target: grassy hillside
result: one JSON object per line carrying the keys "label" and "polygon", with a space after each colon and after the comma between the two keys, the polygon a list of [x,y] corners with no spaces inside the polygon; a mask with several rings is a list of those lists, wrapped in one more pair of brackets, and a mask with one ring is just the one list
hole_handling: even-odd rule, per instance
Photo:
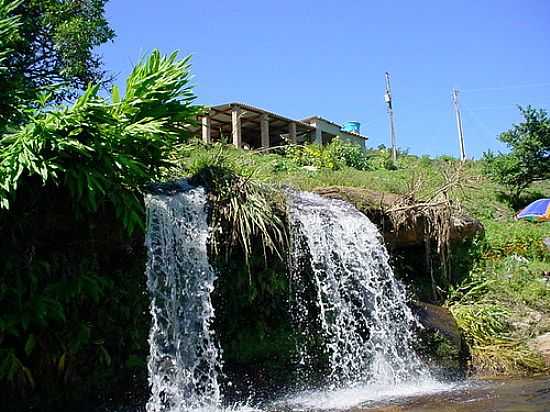
{"label": "grassy hillside", "polygon": [[[483,177],[480,160],[466,163],[460,173],[460,178],[450,192],[457,207],[482,222],[485,228],[485,236],[474,240],[469,249],[455,251],[456,270],[461,271],[453,278],[462,280],[447,291],[445,304],[450,308],[464,334],[472,356],[472,367],[480,375],[510,375],[539,373],[545,369],[542,359],[530,350],[527,343],[531,338],[550,331],[550,254],[543,242],[544,237],[550,237],[550,223],[533,223],[513,220],[518,208],[539,197],[550,197],[550,182],[540,182],[529,189],[520,201],[511,201],[504,188]],[[305,191],[332,186],[356,187],[427,199],[449,180],[449,176],[462,166],[451,158],[433,159],[402,154],[397,165],[388,164],[386,151],[371,151],[360,167],[366,170],[346,166],[346,160],[339,162],[338,157],[325,153],[320,149],[308,154],[298,153],[294,149],[272,153],[247,152],[216,144],[208,148],[200,145],[188,145],[180,148],[174,158],[179,165],[179,175],[193,174],[203,166],[221,163],[249,179],[275,186],[291,186]]]}

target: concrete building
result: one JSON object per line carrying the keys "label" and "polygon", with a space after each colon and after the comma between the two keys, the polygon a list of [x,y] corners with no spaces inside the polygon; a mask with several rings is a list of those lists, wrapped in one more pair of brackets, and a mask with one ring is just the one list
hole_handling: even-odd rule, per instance
{"label": "concrete building", "polygon": [[301,144],[308,143],[327,144],[338,135],[344,141],[357,144],[365,148],[368,137],[355,132],[343,131],[340,125],[318,116],[309,117],[301,120],[293,119],[259,108],[245,104],[235,102],[210,107],[208,111],[201,119],[201,132],[202,138],[205,143],[222,140],[226,140],[233,143],[237,147],[248,147],[253,149],[280,146],[288,144]]}
{"label": "concrete building", "polygon": [[342,130],[342,126],[329,120],[323,118],[319,116],[313,116],[302,120],[302,122],[312,125],[315,129],[312,135],[312,142],[323,145],[328,144],[338,135],[343,141],[356,144],[366,149],[366,142],[369,137],[354,132]]}

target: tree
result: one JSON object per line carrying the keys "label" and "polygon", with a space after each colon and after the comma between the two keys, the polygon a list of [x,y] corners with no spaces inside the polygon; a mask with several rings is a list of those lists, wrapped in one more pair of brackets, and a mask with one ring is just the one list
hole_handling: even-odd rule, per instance
{"label": "tree", "polygon": [[484,168],[484,173],[497,182],[505,185],[512,191],[516,198],[533,182],[541,180],[550,179],[550,119],[546,111],[529,106],[525,108],[519,107],[524,119],[522,123],[513,125],[511,129],[500,134],[499,139],[510,147],[510,153],[501,153],[495,154],[490,151],[484,154],[485,163]]}
{"label": "tree", "polygon": [[195,123],[203,108],[194,104],[195,97],[190,82],[189,59],[178,59],[176,53],[164,57],[156,50],[133,69],[127,80],[124,94],[114,86],[110,97],[99,95],[99,85],[91,85],[70,105],[50,106],[45,97],[25,110],[25,120],[0,137],[0,326],[0,384],[7,389],[0,392],[0,405],[9,404],[2,399],[14,397],[29,406],[35,395],[41,408],[48,402],[61,402],[60,397],[84,393],[103,384],[124,368],[129,356],[146,341],[141,329],[126,333],[128,322],[146,311],[147,301],[139,288],[128,294],[124,290],[140,284],[143,274],[143,234],[141,230],[144,222],[143,189],[152,182],[161,180],[163,173],[173,165],[169,160],[175,145],[187,141],[189,124]]}
{"label": "tree", "polygon": [[0,42],[0,55],[9,49],[4,62],[5,69],[0,76],[0,93],[4,95],[9,94],[11,99],[0,101],[0,121],[8,119],[14,116],[18,102],[27,102],[35,98],[38,91],[60,84],[64,86],[57,89],[54,94],[56,101],[66,100],[73,98],[90,83],[100,83],[105,80],[105,72],[102,68],[102,58],[93,50],[98,46],[112,39],[114,34],[104,16],[104,8],[107,0],[0,0],[0,19],[3,12],[5,18],[18,18],[17,34],[11,31],[8,45]]}
{"label": "tree", "polygon": [[19,37],[20,16],[13,13],[20,3],[6,0],[0,0],[0,130],[13,113],[17,95],[17,88],[13,83],[13,77],[10,71],[9,58],[14,51],[15,44]]}

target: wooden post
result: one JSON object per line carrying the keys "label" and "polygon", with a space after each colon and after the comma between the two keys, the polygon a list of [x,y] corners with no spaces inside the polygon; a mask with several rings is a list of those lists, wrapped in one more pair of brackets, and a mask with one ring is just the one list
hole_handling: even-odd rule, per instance
{"label": "wooden post", "polygon": [[233,145],[238,148],[241,148],[242,144],[241,125],[241,120],[240,118],[241,112],[239,107],[232,107],[232,135]]}
{"label": "wooden post", "polygon": [[298,143],[297,142],[296,133],[296,123],[294,122],[290,122],[289,125],[289,135],[288,137],[289,143],[294,144]]}
{"label": "wooden post", "polygon": [[261,117],[260,121],[261,129],[261,147],[263,148],[267,148],[270,146],[269,125],[269,119],[268,115],[264,113]]}
{"label": "wooden post", "polygon": [[211,136],[211,120],[209,116],[203,116],[202,119],[202,139],[204,143],[208,144],[212,143]]}

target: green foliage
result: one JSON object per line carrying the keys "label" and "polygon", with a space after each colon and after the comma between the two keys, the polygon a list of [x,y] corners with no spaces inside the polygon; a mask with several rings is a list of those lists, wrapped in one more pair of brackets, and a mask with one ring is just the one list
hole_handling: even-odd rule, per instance
{"label": "green foliage", "polygon": [[21,17],[13,12],[23,1],[18,1],[0,0],[0,131],[5,128],[5,123],[9,121],[15,113],[18,99],[18,90],[11,81],[10,68],[10,64],[9,59],[13,52],[19,37],[19,30],[21,23]]}
{"label": "green foliage", "polygon": [[8,65],[6,60],[13,51],[15,41],[18,37],[18,29],[21,24],[21,20],[20,16],[14,13],[15,9],[23,2],[20,0],[16,1],[4,0],[0,0],[0,72],[3,73],[8,70]]}
{"label": "green foliage", "polygon": [[66,406],[70,400],[92,397],[107,393],[123,397],[130,381],[140,388],[146,388],[144,365],[148,333],[147,302],[143,275],[144,257],[142,228],[142,189],[172,168],[169,158],[174,146],[187,140],[186,126],[193,123],[202,108],[193,104],[194,97],[189,84],[189,59],[178,60],[176,54],[164,56],[155,50],[148,58],[136,66],[128,78],[124,96],[115,86],[110,99],[99,96],[99,85],[91,85],[71,106],[53,106],[46,94],[24,110],[21,124],[0,136],[0,231],[6,240],[0,243],[0,380],[6,389],[0,399],[16,406],[23,399],[27,408],[41,408],[52,403]]}
{"label": "green foliage", "polygon": [[515,255],[502,259],[481,261],[476,264],[467,278],[462,283],[451,290],[449,297],[449,302],[472,304],[483,302],[498,302],[510,308],[523,305],[543,312],[550,311],[550,290],[545,279],[541,276],[548,264],[538,260],[531,260]]}
{"label": "green foliage", "polygon": [[540,372],[544,371],[544,363],[541,357],[530,350],[524,341],[514,339],[510,334],[508,319],[510,315],[509,311],[502,306],[495,304],[482,304],[478,303],[468,305],[458,304],[451,307],[451,311],[459,327],[464,334],[472,356],[473,367],[480,373],[488,375],[527,373]]}
{"label": "green foliage", "polygon": [[368,170],[370,169],[366,152],[359,145],[342,141],[341,139],[335,137],[326,148],[334,159],[336,160],[335,164],[339,164],[359,170]]}
{"label": "green foliage", "polygon": [[166,159],[173,145],[185,137],[184,126],[193,122],[201,107],[191,105],[194,97],[188,84],[188,58],[177,62],[175,53],[169,56],[162,56],[155,50],[148,59],[137,65],[128,78],[125,97],[120,98],[117,87],[113,88],[111,102],[99,96],[99,85],[89,86],[85,93],[70,107],[62,107],[52,110],[43,105],[37,110],[29,110],[27,123],[0,138],[0,207],[7,209],[17,193],[18,188],[27,178],[37,178],[44,184],[63,186],[70,192],[75,204],[84,212],[91,213],[97,210],[101,203],[109,202],[115,206],[117,215],[130,231],[142,224],[141,216],[142,210],[139,188],[158,177],[161,168],[167,165]]}
{"label": "green foliage", "polygon": [[186,167],[193,180],[207,187],[209,191],[212,204],[211,226],[215,235],[213,245],[216,252],[220,250],[219,246],[223,245],[222,250],[229,252],[237,246],[241,246],[248,266],[254,240],[259,238],[264,248],[264,255],[267,250],[280,254],[280,247],[284,247],[286,243],[286,231],[280,211],[282,207],[276,208],[277,193],[269,186],[254,178],[254,171],[247,171],[232,160],[230,152],[226,156],[226,151],[222,145],[217,145],[199,157],[194,158],[192,163]]}
{"label": "green foliage", "polygon": [[466,338],[472,358],[472,365],[479,373],[494,375],[502,374],[511,375],[544,371],[544,364],[539,356],[531,351],[525,341],[532,336],[546,332],[543,324],[538,323],[527,330],[512,329],[511,318],[524,319],[528,310],[546,314],[550,312],[550,289],[543,276],[544,268],[548,269],[548,264],[538,260],[529,260],[524,257],[514,255],[507,257],[493,257],[477,262],[468,277],[458,286],[451,290],[449,297],[450,307],[458,325]]}
{"label": "green foliage", "polygon": [[[35,349],[47,349],[42,357],[42,362],[52,365],[57,365],[57,372],[63,373],[78,353],[92,341],[90,327],[86,324],[81,308],[87,305],[97,305],[112,286],[112,281],[93,275],[79,275],[70,280],[52,282],[41,288],[37,274],[33,272],[27,280],[11,287],[7,285],[2,287],[3,304],[9,306],[11,310],[0,315],[0,331],[6,342],[0,347],[0,351],[8,355],[0,367],[0,380],[6,380],[11,383],[25,383],[33,387],[35,383],[32,369],[25,366],[18,356],[17,346],[10,347],[10,343],[23,339],[24,359],[33,359]],[[72,328],[62,335],[52,334],[50,328],[54,330],[61,324],[69,323]],[[55,350],[57,338],[64,340],[62,346]],[[107,353],[104,347],[102,353]],[[47,265],[46,261],[41,264]]]}
{"label": "green foliage", "polygon": [[485,223],[486,229],[486,235],[484,240],[480,245],[484,258],[494,259],[503,258],[511,255],[515,255],[538,260],[549,259],[550,255],[542,240],[550,235],[550,231],[547,224],[538,225],[525,221],[488,221]]}
{"label": "green foliage", "polygon": [[233,253],[231,260],[219,259],[215,260],[222,277],[218,280],[214,294],[214,301],[216,312],[215,328],[223,346],[225,362],[246,363],[252,367],[260,362],[273,361],[279,357],[290,358],[294,344],[288,310],[289,285],[285,262],[279,256],[270,254],[266,257],[260,244],[255,244],[247,267],[239,253]]}
{"label": "green foliage", "polygon": [[284,156],[300,166],[309,166],[321,169],[323,168],[333,170],[337,170],[347,166],[359,170],[369,170],[368,159],[366,153],[360,146],[350,143],[344,142],[338,138],[334,138],[330,144],[325,146],[313,144],[302,146],[288,146]]}
{"label": "green foliage", "polygon": [[548,165],[550,161],[550,119],[546,111],[529,106],[525,108],[519,108],[524,118],[523,122],[515,125],[509,130],[499,135],[499,140],[508,145],[510,152],[506,154],[487,152],[484,156],[485,165],[484,169],[485,174],[497,182],[507,186],[517,196],[534,181],[550,179],[550,169]]}
{"label": "green foliage", "polygon": [[327,146],[311,144],[312,145],[300,146],[288,146],[285,151],[285,157],[286,157],[301,167],[311,167],[319,169],[324,168],[332,170],[338,169],[341,165],[332,156],[330,152],[324,148]]}
{"label": "green foliage", "polygon": [[376,149],[371,149],[367,150],[367,155],[372,169],[377,170],[384,170],[393,171],[401,169],[407,169],[420,166],[428,168],[431,167],[431,159],[427,156],[423,156],[420,162],[416,155],[410,155],[407,149],[397,148],[396,154],[398,159],[395,163],[392,158],[392,150],[380,144]]}
{"label": "green foliage", "polygon": [[[67,1],[63,0],[26,0],[18,3],[16,7],[9,10],[9,16],[19,16],[19,36],[15,39],[13,50],[7,59],[9,70],[0,80],[0,90],[12,90],[25,102],[32,101],[38,92],[56,85],[64,85],[55,89],[54,95],[57,100],[75,97],[80,90],[84,90],[89,83],[102,83],[106,75],[102,68],[101,56],[95,51],[97,47],[113,39],[114,35],[104,16],[106,0]],[[3,114],[14,107],[7,106],[8,102],[1,102]]]}

